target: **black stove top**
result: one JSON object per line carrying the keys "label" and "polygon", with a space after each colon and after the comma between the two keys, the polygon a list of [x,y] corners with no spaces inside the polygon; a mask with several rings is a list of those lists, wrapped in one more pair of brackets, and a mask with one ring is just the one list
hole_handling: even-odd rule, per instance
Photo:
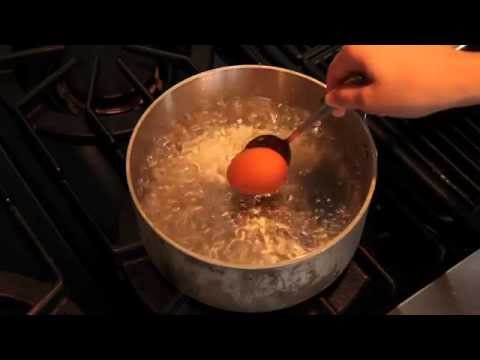
{"label": "black stove top", "polygon": [[[234,46],[229,47],[199,46],[149,46],[61,46],[27,47],[0,46],[0,170],[0,220],[4,241],[0,242],[0,313],[123,313],[198,314],[221,313],[184,296],[162,278],[150,262],[139,239],[124,175],[125,152],[132,129],[147,106],[166,89],[196,72],[220,66],[253,63],[285,67],[324,80],[327,67],[340,47],[332,45]],[[385,313],[477,249],[480,185],[475,182],[480,173],[480,108],[469,108],[441,113],[426,119],[413,121],[369,118],[368,122],[379,149],[379,171],[378,186],[360,246],[353,260],[343,275],[323,293],[296,307],[266,316],[281,314],[362,314]]]}

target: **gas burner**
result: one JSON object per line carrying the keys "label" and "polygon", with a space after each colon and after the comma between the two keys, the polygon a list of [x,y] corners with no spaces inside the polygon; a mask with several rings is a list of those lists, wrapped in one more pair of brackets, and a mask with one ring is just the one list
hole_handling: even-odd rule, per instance
{"label": "gas burner", "polygon": [[[17,64],[15,72],[18,83],[25,91],[29,91],[37,85],[48,76],[55,73],[64,64],[74,60],[74,64],[65,75],[58,79],[53,90],[48,93],[49,107],[53,106],[54,110],[77,115],[84,109],[87,101],[91,77],[95,59],[98,58],[98,63],[96,83],[92,100],[92,109],[98,114],[117,114],[127,112],[139,107],[142,103],[141,95],[133,82],[125,72],[131,72],[140,86],[144,86],[152,96],[158,95],[165,85],[160,79],[160,70],[156,58],[137,54],[127,50],[122,46],[106,46],[68,46],[62,47],[57,51],[51,51],[48,56],[32,61],[27,58]],[[12,49],[17,53],[28,52],[41,52],[43,48],[31,48],[17,47]]]}
{"label": "gas burner", "polygon": [[[172,81],[171,66],[160,61],[158,56],[130,51],[127,46],[91,46],[12,47],[11,59],[9,63],[14,65],[13,79],[26,94],[40,87],[42,95],[34,98],[25,114],[27,118],[33,117],[32,126],[40,132],[58,137],[80,140],[96,140],[98,136],[85,118],[85,112],[89,96],[90,85],[94,71],[96,76],[90,106],[105,128],[115,137],[127,136],[132,130],[150,100],[156,98]],[[53,77],[52,86],[46,86],[45,81]]]}
{"label": "gas burner", "polygon": [[[110,97],[100,97],[96,96],[93,100],[92,107],[96,114],[103,115],[111,115],[123,113],[137,108],[143,104],[142,98],[132,89],[125,95]],[[85,99],[77,96],[75,94],[71,89],[66,81],[60,81],[57,85],[56,90],[57,94],[63,101],[68,109],[74,114],[78,114],[85,109]],[[159,77],[159,71],[156,67],[153,81],[150,81],[144,85],[152,95],[163,88],[163,84]]]}
{"label": "gas burner", "polygon": [[[98,128],[106,137],[124,138],[130,134],[147,105],[170,86],[213,63],[212,46],[192,46],[189,55],[183,55],[177,47],[168,51],[152,46],[93,46],[46,46],[12,47],[0,61],[6,66],[14,66],[10,79],[16,83],[20,97],[15,94],[16,102],[22,99],[21,92],[28,100],[28,105],[23,107],[24,115],[38,132],[66,139],[78,141],[99,141]],[[94,84],[93,91],[89,88]]]}
{"label": "gas burner", "polygon": [[160,79],[159,70],[155,59],[150,57],[143,57],[124,50],[122,46],[69,46],[65,48],[61,60],[62,64],[73,58],[77,60],[75,65],[56,86],[56,94],[73,114],[78,114],[84,109],[87,101],[91,77],[95,58],[98,57],[98,66],[96,84],[92,101],[92,107],[97,114],[117,114],[129,111],[136,108],[142,104],[142,98],[132,83],[122,71],[122,66],[126,65],[142,85],[153,95],[159,92],[163,87],[163,83]]}

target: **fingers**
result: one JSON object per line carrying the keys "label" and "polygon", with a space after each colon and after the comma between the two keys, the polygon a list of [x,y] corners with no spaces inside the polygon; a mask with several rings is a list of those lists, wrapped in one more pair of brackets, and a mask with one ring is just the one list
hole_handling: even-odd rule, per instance
{"label": "fingers", "polygon": [[364,63],[360,57],[355,54],[354,50],[349,46],[345,46],[337,55],[330,65],[327,74],[327,79],[326,79],[328,91],[332,90],[341,85],[353,75],[361,74],[365,73],[365,68]]}
{"label": "fingers", "polygon": [[327,94],[325,100],[328,105],[336,109],[333,113],[336,116],[343,116],[346,109],[351,109],[363,111],[366,111],[370,102],[369,95],[371,92],[371,86],[354,87],[350,86],[345,86],[343,87],[338,87]]}
{"label": "fingers", "polygon": [[351,46],[345,46],[337,55],[329,67],[327,74],[327,95],[325,99],[327,104],[333,108],[332,114],[337,117],[343,117],[345,114],[347,109],[360,109],[359,106],[361,102],[361,95],[358,94],[361,88],[346,87],[340,88],[343,84],[353,76],[365,73],[365,65],[361,58],[355,54],[355,52]]}

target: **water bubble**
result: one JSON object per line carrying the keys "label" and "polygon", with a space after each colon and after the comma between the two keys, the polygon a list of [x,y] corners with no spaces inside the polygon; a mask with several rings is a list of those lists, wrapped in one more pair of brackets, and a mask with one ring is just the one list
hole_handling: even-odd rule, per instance
{"label": "water bubble", "polygon": [[312,129],[313,134],[317,136],[322,134],[323,132],[323,130],[320,123],[319,125],[315,125]]}
{"label": "water bubble", "polygon": [[[284,137],[291,132],[296,124],[306,118],[305,111],[263,98],[230,98],[212,102],[198,111],[181,115],[177,126],[170,133],[155,139],[153,153],[147,156],[143,165],[145,174],[137,183],[138,188],[142,188],[141,200],[146,213],[156,226],[172,239],[193,252],[219,260],[236,263],[266,265],[295,258],[324,245],[343,228],[351,217],[344,206],[329,198],[316,188],[301,183],[300,179],[312,173],[314,169],[308,161],[300,162],[309,166],[297,166],[280,193],[253,197],[240,196],[232,192],[226,180],[226,170],[232,158],[242,150],[247,142],[256,136],[274,132]],[[320,153],[315,144],[315,137],[310,134],[295,145],[295,160],[298,165],[303,156],[308,160]],[[319,127],[318,135],[326,131]],[[338,180],[339,185],[343,177]]]}
{"label": "water bubble", "polygon": [[149,168],[153,167],[157,165],[157,160],[152,156],[154,155],[149,155],[146,157],[146,161]]}

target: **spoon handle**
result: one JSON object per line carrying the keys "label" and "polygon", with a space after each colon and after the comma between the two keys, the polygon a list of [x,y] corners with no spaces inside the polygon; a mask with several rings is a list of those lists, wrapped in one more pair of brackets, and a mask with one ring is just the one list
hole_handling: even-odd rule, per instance
{"label": "spoon handle", "polygon": [[323,118],[331,113],[331,108],[327,105],[325,103],[303,123],[290,134],[286,140],[289,144],[290,143],[294,140],[306,129],[313,126],[314,124],[318,122]]}
{"label": "spoon handle", "polygon": [[[323,105],[314,113],[301,125],[290,134],[286,139],[287,142],[290,143],[294,140],[306,129],[312,126],[326,116],[330,115],[332,109],[323,101]],[[352,74],[343,84],[362,86],[368,83],[368,78],[361,74]]]}

